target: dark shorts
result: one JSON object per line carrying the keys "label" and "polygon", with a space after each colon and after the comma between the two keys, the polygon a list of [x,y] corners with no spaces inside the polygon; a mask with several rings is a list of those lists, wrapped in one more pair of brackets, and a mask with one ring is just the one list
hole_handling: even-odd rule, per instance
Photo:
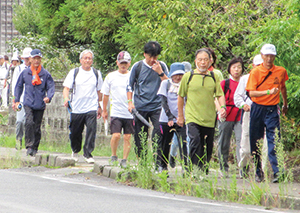
{"label": "dark shorts", "polygon": [[128,119],[116,117],[111,117],[111,121],[110,126],[111,134],[116,133],[121,133],[121,132],[123,128],[123,134],[133,134],[134,132],[133,119]]}

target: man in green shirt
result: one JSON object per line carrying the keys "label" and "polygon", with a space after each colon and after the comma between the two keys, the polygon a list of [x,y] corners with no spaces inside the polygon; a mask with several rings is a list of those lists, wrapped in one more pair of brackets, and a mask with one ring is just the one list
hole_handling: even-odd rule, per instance
{"label": "man in green shirt", "polygon": [[[219,113],[221,118],[226,118],[226,113],[225,98],[220,84],[221,78],[208,70],[211,64],[210,57],[211,59],[211,54],[207,49],[203,48],[196,51],[195,58],[195,64],[197,68],[192,72],[185,73],[180,84],[178,99],[178,116],[177,125],[183,126],[185,118],[187,123],[188,135],[190,138],[190,151],[189,155],[192,163],[200,168],[206,169],[208,173],[208,164],[211,158],[212,153],[216,118],[215,96],[216,97],[221,107]],[[183,113],[184,100],[186,96],[185,115]],[[204,146],[206,146],[206,159],[205,161]],[[203,168],[206,163],[207,165]]]}

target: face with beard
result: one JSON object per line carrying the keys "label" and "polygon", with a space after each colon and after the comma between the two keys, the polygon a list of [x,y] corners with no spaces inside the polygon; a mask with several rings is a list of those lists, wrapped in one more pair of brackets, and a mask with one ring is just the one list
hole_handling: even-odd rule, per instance
{"label": "face with beard", "polygon": [[199,72],[206,72],[208,69],[211,63],[209,54],[207,52],[203,51],[202,51],[198,53],[195,60],[195,64]]}

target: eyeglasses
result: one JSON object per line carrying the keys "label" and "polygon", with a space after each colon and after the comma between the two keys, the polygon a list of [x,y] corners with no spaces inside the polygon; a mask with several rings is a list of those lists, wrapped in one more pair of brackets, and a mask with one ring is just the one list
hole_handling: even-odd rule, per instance
{"label": "eyeglasses", "polygon": [[209,58],[197,58],[197,61],[200,62],[205,61],[203,62],[208,62],[209,60]]}
{"label": "eyeglasses", "polygon": [[93,60],[93,58],[91,57],[84,57],[81,59],[86,60]]}

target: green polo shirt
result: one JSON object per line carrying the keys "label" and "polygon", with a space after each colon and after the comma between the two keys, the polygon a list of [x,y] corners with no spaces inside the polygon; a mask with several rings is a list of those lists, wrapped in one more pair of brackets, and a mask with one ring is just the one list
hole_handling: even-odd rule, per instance
{"label": "green polo shirt", "polygon": [[199,75],[195,69],[192,79],[187,85],[188,81],[191,74],[191,72],[185,73],[180,84],[179,92],[179,96],[183,97],[187,97],[187,100],[185,108],[185,114],[186,124],[193,122],[201,126],[213,128],[215,126],[216,114],[216,110],[214,101],[215,97],[219,97],[224,95],[223,91],[220,84],[221,79],[219,75],[214,75],[216,81],[215,82],[211,76],[211,72],[208,72],[208,76]]}

